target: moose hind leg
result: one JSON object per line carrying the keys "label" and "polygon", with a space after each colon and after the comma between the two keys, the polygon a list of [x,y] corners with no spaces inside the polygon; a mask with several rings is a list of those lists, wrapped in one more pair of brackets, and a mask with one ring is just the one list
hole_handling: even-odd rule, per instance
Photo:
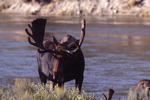
{"label": "moose hind leg", "polygon": [[82,85],[83,81],[83,77],[82,77],[75,79],[75,86],[78,90],[79,88],[79,93],[81,93]]}
{"label": "moose hind leg", "polygon": [[64,83],[58,83],[58,87],[62,89],[64,89]]}

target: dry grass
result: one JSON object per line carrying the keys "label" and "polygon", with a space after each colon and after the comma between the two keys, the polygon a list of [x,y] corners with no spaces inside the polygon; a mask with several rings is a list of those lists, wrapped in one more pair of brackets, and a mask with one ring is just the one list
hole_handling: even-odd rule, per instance
{"label": "dry grass", "polygon": [[149,88],[145,88],[147,89],[140,89],[136,91],[134,90],[130,90],[128,94],[128,99],[126,100],[150,100],[150,92]]}
{"label": "dry grass", "polygon": [[[47,85],[44,87],[38,84],[38,85],[29,81],[25,80],[16,80],[15,82],[15,86],[13,88],[7,89],[0,89],[0,100],[97,100],[93,95],[86,95],[86,94],[84,91],[82,94],[78,94],[78,90],[74,89],[68,89],[70,90],[65,89],[63,90],[59,88],[55,88],[55,90],[50,90],[49,85]],[[127,99],[120,99],[123,100],[150,100],[150,92],[149,88],[145,88],[147,89],[143,89],[136,91],[134,90],[130,90],[128,94]],[[104,98],[102,99],[103,98],[99,99],[98,100],[104,100]]]}
{"label": "dry grass", "polygon": [[47,85],[44,87],[40,85],[36,85],[36,84],[29,82],[31,81],[21,80],[16,80],[15,82],[15,86],[13,88],[9,89],[0,89],[0,100],[96,100],[94,96],[92,95],[85,95],[84,93],[80,95],[77,90],[73,89],[67,90],[66,89],[64,90],[57,88],[56,87],[55,91],[50,90],[49,85]]}

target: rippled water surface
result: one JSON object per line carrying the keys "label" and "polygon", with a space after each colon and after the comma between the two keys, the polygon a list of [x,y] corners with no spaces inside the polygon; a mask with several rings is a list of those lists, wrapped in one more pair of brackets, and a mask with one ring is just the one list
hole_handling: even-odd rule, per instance
{"label": "rippled water surface", "polygon": [[[99,97],[102,96],[102,93],[106,93],[107,88],[113,88],[116,92],[113,98],[117,98],[125,96],[130,88],[133,88],[138,81],[144,79],[150,79],[150,20],[146,19],[128,18],[107,18],[93,19],[89,18],[87,21],[87,28],[86,33],[85,40],[82,46],[82,49],[84,53],[86,62],[85,76],[83,85],[83,89],[89,93],[95,95]],[[13,15],[9,16],[4,15],[0,15],[0,87],[10,87],[14,82],[15,78],[28,78],[34,81],[39,82],[38,78],[36,56],[35,58],[36,49],[29,45],[27,41],[27,37],[24,31],[28,23],[35,17],[29,16],[19,16]],[[63,37],[66,34],[70,34],[78,38],[80,31],[79,22],[78,18],[62,18],[48,17],[48,23],[46,29],[47,37],[52,33],[59,39]],[[66,83],[66,87],[74,87],[74,81]]]}

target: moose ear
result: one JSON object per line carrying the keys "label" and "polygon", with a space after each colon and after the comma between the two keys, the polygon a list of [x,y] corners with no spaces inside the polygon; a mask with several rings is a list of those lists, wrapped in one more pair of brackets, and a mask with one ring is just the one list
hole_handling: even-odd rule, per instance
{"label": "moose ear", "polygon": [[56,38],[57,37],[53,36],[53,40],[54,44],[58,45],[59,43]]}

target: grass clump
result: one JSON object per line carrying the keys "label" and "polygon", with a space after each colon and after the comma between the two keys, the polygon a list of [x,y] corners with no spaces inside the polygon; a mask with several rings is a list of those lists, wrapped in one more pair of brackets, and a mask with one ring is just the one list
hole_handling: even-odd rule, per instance
{"label": "grass clump", "polygon": [[38,84],[36,84],[26,80],[16,80],[15,82],[15,86],[13,88],[7,89],[0,89],[0,100],[96,100],[94,96],[92,95],[86,95],[85,93],[79,94],[78,95],[78,91],[75,89],[68,89],[70,90],[64,89],[64,90],[59,88],[55,88],[55,90],[50,90],[49,85],[47,85],[44,87]]}
{"label": "grass clump", "polygon": [[150,100],[150,92],[149,88],[145,88],[147,89],[141,89],[134,91],[136,90],[130,90],[128,94],[128,100]]}
{"label": "grass clump", "polygon": [[[43,86],[39,84],[36,84],[27,80],[16,80],[15,83],[14,87],[8,89],[4,89],[0,88],[0,100],[108,100],[103,98],[99,99],[97,99],[92,95],[87,95],[83,90],[82,92],[84,93],[80,94],[78,93],[79,91],[75,89],[63,89],[56,87],[53,92],[53,90],[50,90],[50,89],[49,85]],[[150,100],[150,89],[149,87],[143,88],[144,87],[137,89],[133,89],[129,91],[127,98],[121,99],[117,99],[120,100]]]}

